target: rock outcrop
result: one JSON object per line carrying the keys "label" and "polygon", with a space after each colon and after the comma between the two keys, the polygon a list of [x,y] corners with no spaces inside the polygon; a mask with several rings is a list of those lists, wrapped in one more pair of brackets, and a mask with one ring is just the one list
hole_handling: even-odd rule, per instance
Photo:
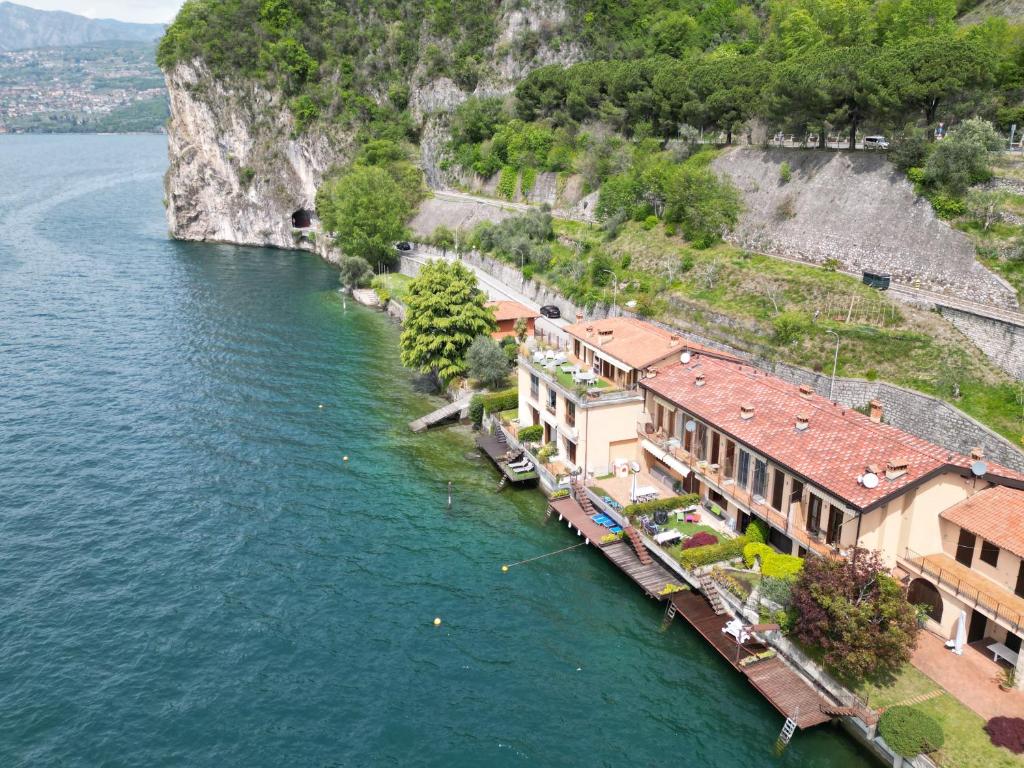
{"label": "rock outcrop", "polygon": [[291,215],[298,210],[313,210],[316,190],[330,166],[346,161],[352,149],[351,137],[340,131],[332,135],[315,129],[294,138],[294,121],[281,95],[250,82],[233,86],[214,79],[200,63],[181,64],[166,74],[172,115],[168,128],[169,166],[165,179],[165,193],[170,233],[176,238],[285,248],[312,247],[294,235]]}

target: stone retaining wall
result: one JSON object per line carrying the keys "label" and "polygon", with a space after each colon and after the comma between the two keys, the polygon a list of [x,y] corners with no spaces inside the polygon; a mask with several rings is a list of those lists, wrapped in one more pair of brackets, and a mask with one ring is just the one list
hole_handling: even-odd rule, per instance
{"label": "stone retaining wall", "polygon": [[983,351],[990,360],[1019,380],[1024,380],[1024,328],[995,319],[985,317],[969,312],[943,306],[939,308],[941,315],[958,329]]}

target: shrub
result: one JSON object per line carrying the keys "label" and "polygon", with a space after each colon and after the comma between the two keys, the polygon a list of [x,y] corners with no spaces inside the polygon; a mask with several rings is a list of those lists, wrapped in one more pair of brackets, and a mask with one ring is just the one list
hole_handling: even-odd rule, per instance
{"label": "shrub", "polygon": [[495,388],[501,386],[507,381],[510,368],[509,359],[494,339],[489,336],[482,335],[474,339],[467,352],[466,361],[469,376],[488,388]]}
{"label": "shrub", "polygon": [[939,218],[947,220],[961,216],[966,213],[966,205],[963,201],[943,193],[933,193],[929,199],[936,214]]}
{"label": "shrub", "polygon": [[788,162],[783,162],[780,166],[779,172],[780,176],[780,180],[783,184],[787,183],[791,180],[792,176],[792,168]]}
{"label": "shrub", "polygon": [[538,424],[521,428],[518,433],[518,437],[521,442],[530,443],[540,440],[543,436],[543,425]]}
{"label": "shrub", "polygon": [[369,284],[374,275],[371,265],[364,258],[357,256],[342,256],[339,262],[339,283],[347,289],[362,288]]}
{"label": "shrub", "polygon": [[549,442],[542,447],[537,453],[538,460],[543,464],[547,464],[551,458],[555,456],[557,452],[557,445],[553,442]]}
{"label": "shrub", "polygon": [[537,172],[535,168],[531,167],[523,168],[521,179],[521,192],[524,197],[528,195],[532,190],[535,184]]}
{"label": "shrub", "polygon": [[511,166],[504,166],[501,170],[497,190],[499,196],[511,199],[515,196],[518,175],[516,169]]}
{"label": "shrub", "polygon": [[766,577],[782,580],[790,580],[797,576],[802,570],[804,565],[804,558],[772,552],[770,556],[762,560],[762,574]]}
{"label": "shrub", "polygon": [[648,215],[643,221],[641,225],[644,230],[649,231],[653,229],[657,225],[658,221],[657,216],[653,215]]}
{"label": "shrub", "polygon": [[919,186],[923,184],[925,180],[925,170],[920,167],[909,167],[906,172],[908,180],[917,186]]}
{"label": "shrub", "polygon": [[486,394],[480,394],[474,395],[470,402],[469,413],[471,421],[477,425],[481,424],[484,413],[496,413],[518,407],[518,391],[515,387],[502,391]]}
{"label": "shrub", "polygon": [[[757,558],[762,557],[762,564],[769,554],[774,552],[770,547],[762,542],[752,541],[743,548],[743,555],[744,563],[747,568],[752,568]],[[748,539],[751,530],[748,527]]]}
{"label": "shrub", "polygon": [[725,540],[717,544],[693,548],[682,551],[679,558],[680,563],[684,568],[692,569],[735,558],[742,555],[743,547],[748,543],[744,535],[733,539]]}
{"label": "shrub", "polygon": [[745,532],[748,541],[758,543],[763,543],[767,541],[768,533],[768,527],[766,523],[760,520],[753,520],[748,526]]}
{"label": "shrub", "polygon": [[651,501],[632,504],[624,508],[623,513],[631,517],[645,514],[652,515],[659,510],[670,511],[696,504],[700,498],[698,494],[686,494],[686,495],[671,497],[666,499],[658,499]]}
{"label": "shrub", "polygon": [[1024,718],[1017,718],[998,716],[989,720],[984,727],[993,744],[1007,749],[1016,754],[1024,754]]}
{"label": "shrub", "polygon": [[682,549],[687,550],[695,548],[708,546],[718,544],[718,539],[714,535],[704,531],[699,531],[683,543]]}
{"label": "shrub", "polygon": [[562,488],[556,490],[552,492],[549,498],[553,500],[558,499],[569,497],[570,493],[569,489]]}
{"label": "shrub", "polygon": [[772,320],[776,341],[781,344],[788,344],[796,342],[803,338],[809,330],[811,325],[811,319],[806,313],[796,310],[787,310],[776,315]]}
{"label": "shrub", "polygon": [[879,721],[878,728],[880,734],[891,749],[902,757],[913,757],[920,753],[929,753],[941,748],[944,742],[944,736],[940,723],[925,713],[910,706],[895,706],[886,710]]}

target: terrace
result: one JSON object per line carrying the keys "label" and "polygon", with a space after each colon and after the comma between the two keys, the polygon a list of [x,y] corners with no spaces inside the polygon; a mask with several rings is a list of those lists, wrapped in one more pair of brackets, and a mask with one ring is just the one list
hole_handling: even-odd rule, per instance
{"label": "terrace", "polygon": [[[580,406],[630,399],[642,397],[637,388],[623,389],[610,380],[593,372],[569,353],[538,350],[528,357],[520,354],[519,363],[537,374],[547,383],[555,384],[565,396]],[[593,377],[589,382],[585,380],[587,374]],[[553,357],[547,357],[547,351],[553,352]],[[578,372],[582,372],[586,375],[581,379]]]}

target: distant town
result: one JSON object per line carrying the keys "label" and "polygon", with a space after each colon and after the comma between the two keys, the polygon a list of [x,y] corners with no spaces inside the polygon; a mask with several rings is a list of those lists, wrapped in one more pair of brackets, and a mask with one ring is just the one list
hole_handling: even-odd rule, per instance
{"label": "distant town", "polygon": [[167,96],[163,78],[154,61],[153,43],[111,42],[62,47],[0,52],[0,133],[73,132],[161,132],[168,115]]}

